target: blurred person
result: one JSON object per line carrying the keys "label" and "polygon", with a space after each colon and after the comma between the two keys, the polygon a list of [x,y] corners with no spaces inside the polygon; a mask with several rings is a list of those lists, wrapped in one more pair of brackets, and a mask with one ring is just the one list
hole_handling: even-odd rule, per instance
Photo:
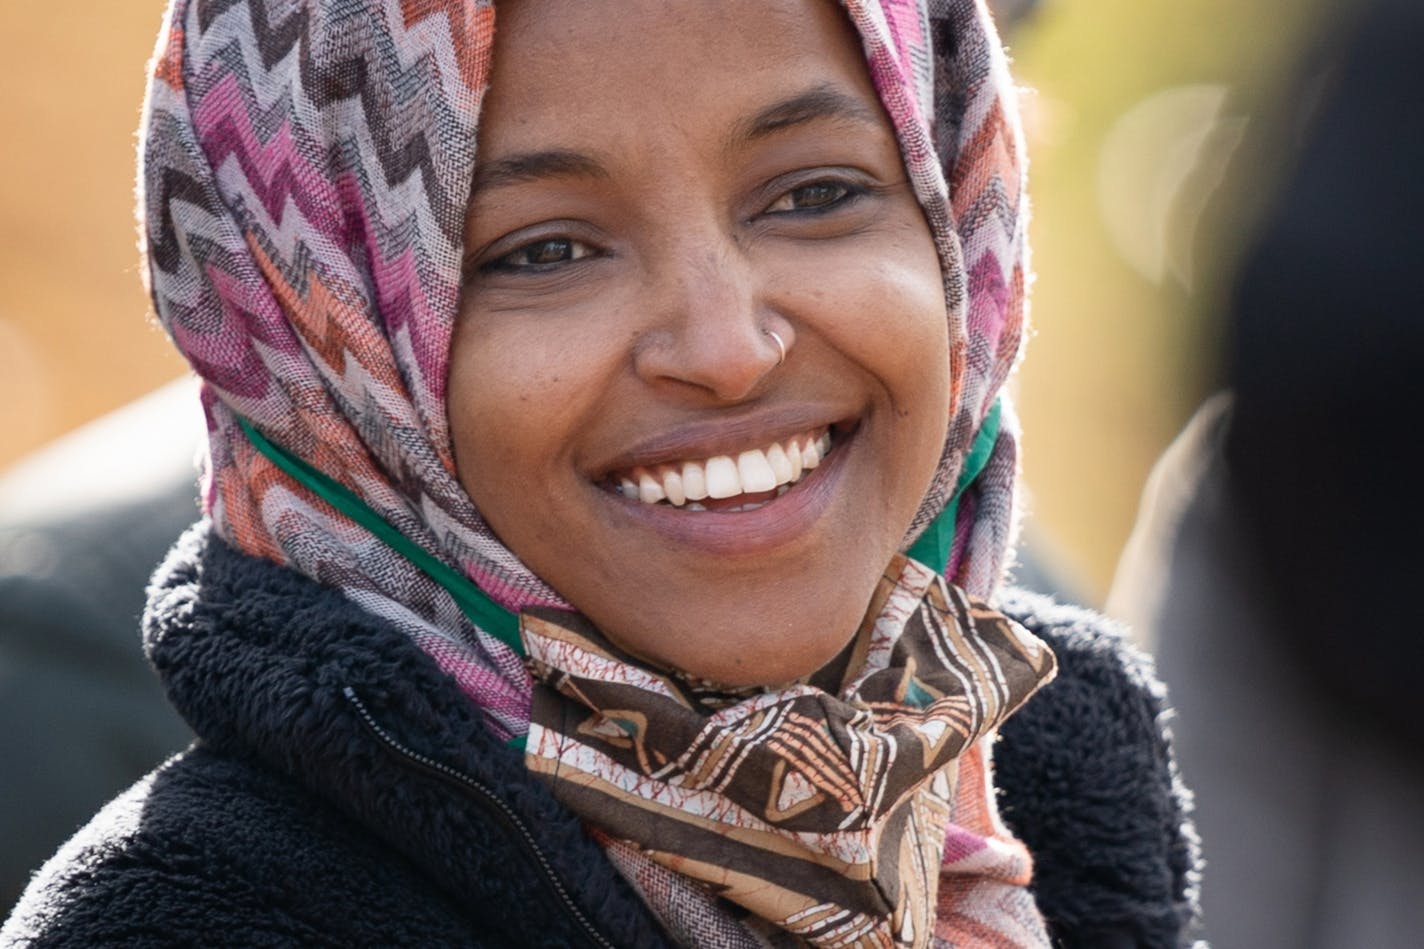
{"label": "blurred person", "polygon": [[202,429],[194,385],[184,382],[166,387],[38,451],[0,476],[0,720],[11,724],[0,735],[0,838],[0,906],[12,907],[35,868],[98,807],[191,740],[191,732],[163,698],[162,690],[142,656],[137,636],[147,578],[198,511],[193,464]]}
{"label": "blurred person", "polygon": [[658,3],[510,0],[493,7],[315,2],[276,20],[262,4],[205,8],[178,0],[159,48],[145,119],[143,204],[151,287],[159,317],[201,377],[209,439],[201,521],[154,576],[145,623],[147,654],[199,741],[106,808],[46,865],[0,933],[6,944],[184,943],[210,939],[269,944],[820,945],[1178,946],[1193,927],[1194,844],[1149,664],[1094,614],[999,585],[1013,533],[1018,431],[1004,386],[1024,338],[1022,168],[1012,88],[990,19],[979,3]]}
{"label": "blurred person", "polygon": [[1412,591],[1424,566],[1415,444],[1424,374],[1424,295],[1417,276],[1418,222],[1424,213],[1424,118],[1417,106],[1424,89],[1424,6],[1402,0],[1376,0],[1344,10],[1297,90],[1316,90],[1291,102],[1298,147],[1284,162],[1285,180],[1238,274],[1228,328],[1230,394],[1211,399],[1158,465],[1107,607],[1150,633],[1182,718],[1176,729],[1185,773],[1194,786],[1208,871],[1203,898],[1217,949],[1402,949],[1418,945],[1424,928],[1424,755],[1424,692],[1417,681],[1424,659]]}

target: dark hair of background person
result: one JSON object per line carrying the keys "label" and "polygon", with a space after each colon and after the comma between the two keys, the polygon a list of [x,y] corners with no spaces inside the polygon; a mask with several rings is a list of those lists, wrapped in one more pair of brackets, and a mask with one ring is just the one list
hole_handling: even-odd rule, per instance
{"label": "dark hair of background person", "polygon": [[1240,272],[1228,331],[1229,377],[1236,403],[1224,450],[1236,502],[1278,621],[1271,628],[1284,655],[1294,655],[1324,701],[1365,728],[1393,735],[1414,755],[1424,744],[1424,694],[1418,683],[1424,656],[1414,595],[1424,563],[1418,437],[1424,397],[1424,291],[1418,262],[1424,206],[1424,57],[1424,6],[1412,0],[1374,0],[1326,41],[1325,53],[1307,66],[1319,94],[1296,102],[1303,145],[1262,231]]}
{"label": "dark hair of background person", "polygon": [[[1252,117],[1258,135],[1234,169],[1268,199],[1236,265],[1222,329],[1229,393],[1210,399],[1156,466],[1108,604],[1150,636],[1180,718],[1173,726],[1183,775],[1194,788],[1206,866],[1202,903],[1213,945],[1223,949],[1391,949],[1417,946],[1424,927],[1424,818],[1417,807],[1424,790],[1424,695],[1416,681],[1423,659],[1414,596],[1424,540],[1415,448],[1424,365],[1423,291],[1417,279],[1418,220],[1424,209],[1424,58],[1424,7],[1411,0],[1342,3],[1274,115]],[[1238,185],[1238,202],[1253,197]]]}

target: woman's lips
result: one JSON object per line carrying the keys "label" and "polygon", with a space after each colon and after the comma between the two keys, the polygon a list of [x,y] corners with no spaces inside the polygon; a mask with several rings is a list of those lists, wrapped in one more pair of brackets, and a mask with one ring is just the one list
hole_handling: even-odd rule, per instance
{"label": "woman's lips", "polygon": [[[647,466],[615,473],[616,480],[606,478],[603,493],[623,513],[680,545],[690,545],[718,555],[737,556],[771,551],[806,535],[831,505],[847,466],[846,457],[852,451],[855,431],[823,426],[794,437],[736,454]],[[688,491],[686,473],[691,464],[694,482],[698,471],[714,484],[693,485],[694,494],[707,489],[706,498],[694,501]],[[676,506],[667,495],[667,474],[677,474],[685,502]],[[779,477],[786,472],[771,445],[778,445],[794,478],[781,482]],[[754,454],[763,456],[761,463],[753,457],[746,465],[751,477],[744,476],[742,458]],[[714,485],[720,494],[730,490],[735,477],[735,491],[721,499],[712,496]],[[748,491],[768,483],[764,463],[775,480],[769,488]],[[793,446],[799,451],[799,472],[790,455]],[[649,502],[660,487],[664,496]],[[645,493],[644,472],[652,485]],[[638,469],[640,480],[634,483],[631,474]]]}
{"label": "woman's lips", "polygon": [[744,510],[779,497],[811,470],[817,467],[834,446],[834,438],[829,428],[819,428],[739,452],[631,468],[611,473],[609,481],[625,497],[646,504],[663,504],[685,509],[689,512]]}

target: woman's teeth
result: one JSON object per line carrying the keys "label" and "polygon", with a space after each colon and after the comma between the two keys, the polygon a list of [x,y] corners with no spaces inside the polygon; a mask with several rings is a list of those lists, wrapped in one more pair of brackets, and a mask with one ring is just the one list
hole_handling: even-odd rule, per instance
{"label": "woman's teeth", "polygon": [[[817,467],[832,448],[832,436],[828,430],[775,442],[765,448],[746,451],[734,456],[720,455],[701,460],[634,468],[617,476],[619,493],[647,504],[667,503],[695,511],[707,510],[707,506],[699,502],[709,499],[721,501],[746,494],[762,494],[773,491],[780,497],[808,471]],[[760,506],[765,500],[759,499],[742,507],[717,506],[721,510],[740,510]]]}

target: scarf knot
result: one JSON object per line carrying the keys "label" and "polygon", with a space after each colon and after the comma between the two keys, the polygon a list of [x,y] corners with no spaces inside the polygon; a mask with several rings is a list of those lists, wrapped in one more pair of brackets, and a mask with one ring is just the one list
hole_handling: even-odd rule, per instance
{"label": "scarf knot", "polygon": [[[984,859],[998,825],[989,781],[975,772],[968,797],[959,793],[964,770],[988,768],[977,747],[1055,671],[1049,648],[1011,620],[973,600],[919,563],[897,555],[881,578],[866,617],[845,651],[806,681],[775,689],[726,691],[651,669],[620,650],[579,614],[535,608],[521,614],[521,631],[536,686],[526,760],[561,800],[601,834],[626,843],[623,859],[651,861],[701,885],[703,899],[714,897],[814,946],[925,946],[943,909],[937,897],[947,857],[954,857],[957,893],[975,876],[1002,877],[1003,860]],[[1010,846],[1019,868],[1008,875],[1026,885],[1027,857]]]}

